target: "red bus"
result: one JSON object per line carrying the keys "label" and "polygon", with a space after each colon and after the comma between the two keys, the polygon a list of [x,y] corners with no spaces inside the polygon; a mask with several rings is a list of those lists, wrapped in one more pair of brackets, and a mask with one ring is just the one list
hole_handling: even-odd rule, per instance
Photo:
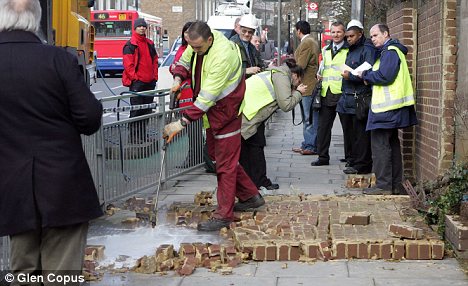
{"label": "red bus", "polygon": [[106,11],[91,11],[91,21],[95,29],[95,44],[94,49],[97,54],[97,68],[103,72],[113,74],[123,72],[123,45],[129,40],[134,29],[134,20],[138,18],[144,18],[147,23],[147,37],[154,42],[158,55],[162,55],[162,19],[148,14],[137,11],[104,10]]}

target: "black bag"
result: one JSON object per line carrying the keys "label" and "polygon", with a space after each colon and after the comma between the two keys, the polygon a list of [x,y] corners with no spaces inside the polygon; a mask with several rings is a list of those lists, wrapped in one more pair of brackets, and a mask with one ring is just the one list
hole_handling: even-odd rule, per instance
{"label": "black bag", "polygon": [[321,107],[321,95],[322,85],[322,81],[318,81],[315,86],[311,96],[313,97],[312,108],[314,110],[319,110]]}
{"label": "black bag", "polygon": [[357,94],[356,99],[356,118],[359,120],[363,120],[367,119],[371,102],[371,95],[372,94],[369,93],[365,94]]}

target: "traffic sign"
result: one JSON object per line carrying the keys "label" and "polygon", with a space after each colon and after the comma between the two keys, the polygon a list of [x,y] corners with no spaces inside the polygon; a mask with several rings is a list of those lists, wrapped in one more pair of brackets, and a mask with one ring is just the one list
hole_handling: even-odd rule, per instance
{"label": "traffic sign", "polygon": [[318,4],[315,2],[310,2],[308,5],[308,10],[311,11],[318,11]]}

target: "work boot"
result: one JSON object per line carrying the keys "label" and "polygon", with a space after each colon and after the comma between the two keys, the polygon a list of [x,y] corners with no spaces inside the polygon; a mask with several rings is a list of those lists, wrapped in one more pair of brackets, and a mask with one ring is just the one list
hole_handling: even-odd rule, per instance
{"label": "work boot", "polygon": [[370,187],[372,188],[367,188],[363,189],[363,194],[370,195],[392,195],[392,191],[386,190],[376,187]]}
{"label": "work boot", "polygon": [[245,211],[249,209],[254,209],[259,207],[265,204],[265,200],[263,198],[260,194],[258,194],[243,202],[241,202],[235,203],[234,207],[234,211]]}
{"label": "work boot", "polygon": [[218,231],[225,227],[228,228],[229,228],[231,221],[227,220],[214,218],[213,217],[208,220],[203,222],[198,223],[197,228],[198,231]]}

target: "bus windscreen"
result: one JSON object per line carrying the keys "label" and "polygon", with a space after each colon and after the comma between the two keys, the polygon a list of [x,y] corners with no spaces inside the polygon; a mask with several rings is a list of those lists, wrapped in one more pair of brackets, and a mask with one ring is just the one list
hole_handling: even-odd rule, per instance
{"label": "bus windscreen", "polygon": [[132,28],[132,22],[130,21],[101,21],[99,22],[93,22],[93,24],[95,28],[96,33],[96,37],[129,37],[131,36]]}

